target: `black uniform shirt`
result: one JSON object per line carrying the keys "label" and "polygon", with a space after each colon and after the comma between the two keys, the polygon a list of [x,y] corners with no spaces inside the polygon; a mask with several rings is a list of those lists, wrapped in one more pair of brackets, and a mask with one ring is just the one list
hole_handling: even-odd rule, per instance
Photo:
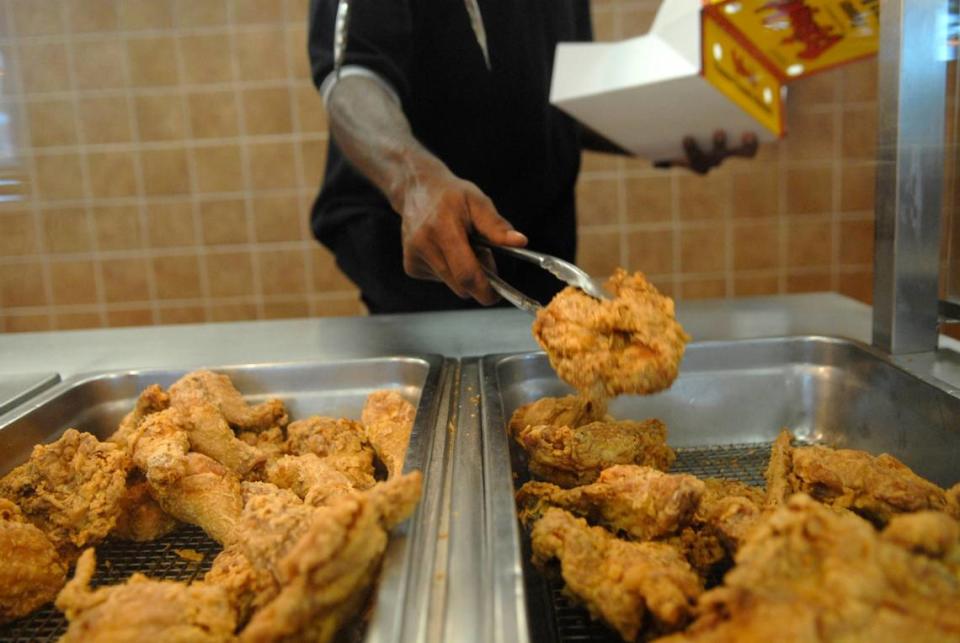
{"label": "black uniform shirt", "polygon": [[[416,138],[461,178],[472,181],[491,198],[498,211],[530,239],[530,248],[572,259],[575,251],[574,186],[579,168],[580,151],[579,128],[575,122],[548,103],[555,47],[559,41],[590,40],[589,0],[479,0],[491,62],[488,70],[463,0],[352,0],[350,25],[344,64],[363,66],[383,78],[396,92]],[[358,285],[373,312],[451,308],[467,306],[442,285],[411,280],[403,274],[399,219],[381,193],[352,167],[331,139],[324,182],[314,208],[312,226],[318,239],[333,250],[342,269]],[[319,85],[333,69],[333,29],[337,0],[312,0],[309,47],[314,81]],[[502,275],[543,298],[556,286],[523,267],[497,262]]]}

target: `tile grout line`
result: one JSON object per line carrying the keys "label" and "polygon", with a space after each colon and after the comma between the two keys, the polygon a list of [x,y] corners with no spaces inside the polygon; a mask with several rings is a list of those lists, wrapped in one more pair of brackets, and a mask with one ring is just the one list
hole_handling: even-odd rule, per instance
{"label": "tile grout line", "polygon": [[[239,129],[238,140],[241,152],[241,167],[244,189],[243,200],[248,240],[255,246],[256,236],[253,202],[251,193],[252,179],[250,148],[248,141],[245,103],[241,97],[241,88],[239,84],[241,76],[238,56],[237,31],[233,28],[236,22],[235,6],[228,2],[226,15],[232,76],[232,88],[237,114]],[[250,252],[253,281],[252,287],[255,298],[256,319],[263,319],[264,313],[262,275],[259,252]]]}
{"label": "tile grout line", "polygon": [[[124,55],[122,73],[125,83],[123,93],[126,100],[131,140],[137,151],[133,155],[133,164],[136,192],[134,207],[136,208],[140,240],[139,249],[133,250],[142,257],[150,242],[146,177],[141,150],[140,124],[133,89],[132,71],[128,59]],[[160,309],[158,305],[159,297],[159,289],[154,262],[144,255],[145,273],[149,298],[152,322],[155,326],[161,323]]]}
{"label": "tile grout line", "polygon": [[787,185],[788,179],[785,158],[785,147],[778,143],[776,160],[778,181],[777,192],[777,242],[778,246],[777,255],[777,294],[785,294],[787,290],[787,271],[786,267],[787,257]]}
{"label": "tile grout line", "polygon": [[[87,232],[90,238],[91,253],[95,259],[91,261],[94,273],[94,287],[101,327],[109,327],[106,305],[106,288],[102,263],[99,259],[99,245],[97,237],[92,205],[94,201],[89,154],[85,149],[86,138],[83,130],[79,112],[79,102],[76,92],[79,83],[76,68],[76,54],[72,38],[66,38],[65,49],[67,60],[67,71],[70,84],[74,90],[73,96],[70,100],[73,110],[78,152],[80,162],[82,187],[85,196],[83,209]],[[62,15],[65,22],[70,13],[70,9],[68,6]]]}
{"label": "tile grout line", "polygon": [[[84,260],[95,261],[98,257],[115,260],[145,258],[166,258],[180,256],[187,253],[199,251],[196,245],[170,246],[154,248],[101,250],[98,254],[90,251],[67,253],[50,253],[31,255],[0,256],[0,265],[20,265],[43,260],[46,256],[52,264]],[[248,243],[240,244],[226,244],[205,248],[204,252],[209,255],[215,255],[262,251],[299,251],[313,246],[311,240],[300,239],[291,241],[264,242],[257,244]]]}
{"label": "tile grout line", "polygon": [[[212,317],[210,281],[205,242],[201,223],[200,204],[195,198],[190,198],[191,221],[196,250],[193,254],[196,259],[205,320],[209,321]],[[193,134],[191,114],[188,102],[188,91],[178,91],[181,114],[184,121],[184,146],[187,162],[188,177],[191,197],[200,193],[199,184],[199,177],[195,147],[192,142],[196,140]],[[186,77],[186,69],[182,49],[182,38],[174,38],[174,54],[178,78],[182,80]],[[171,7],[171,16],[173,24],[179,24],[176,4]]]}
{"label": "tile grout line", "polygon": [[[315,277],[313,267],[312,252],[304,249],[300,254],[303,265],[305,285],[305,295],[315,291]],[[302,146],[302,137],[293,144],[297,185],[302,187],[306,187],[306,171]],[[300,103],[295,94],[295,90],[291,85],[288,89],[293,132],[303,132],[302,114],[300,112]],[[306,206],[307,201],[299,193],[295,201],[300,220],[299,225],[299,235],[302,239],[309,232],[309,217]],[[287,68],[288,80],[294,81],[295,77],[295,66],[289,42],[290,30],[285,28],[284,41],[285,45],[284,52]],[[307,298],[307,316],[312,317],[318,316],[316,302]],[[286,5],[283,12],[286,25]]]}
{"label": "tile grout line", "polygon": [[683,296],[681,282],[679,278],[681,270],[681,253],[682,249],[681,238],[682,231],[680,223],[679,210],[679,169],[674,168],[669,170],[670,176],[671,211],[670,228],[672,232],[671,238],[672,250],[672,276],[671,283],[674,299],[680,300]]}
{"label": "tile grout line", "polygon": [[[218,138],[176,139],[164,141],[143,141],[137,147],[130,143],[99,143],[83,146],[79,145],[47,146],[36,149],[46,155],[80,153],[84,151],[110,153],[148,151],[165,151],[181,149],[184,145],[189,144],[197,148],[212,148],[239,144],[243,142],[259,144],[270,144],[295,143],[300,141],[319,142],[328,140],[326,135],[321,133],[292,133],[286,134],[261,135]],[[147,95],[139,94],[135,97],[169,96],[170,92]],[[59,98],[50,100],[73,100],[76,94],[68,94],[66,98]],[[181,92],[185,101],[190,92]],[[284,87],[270,89],[290,89]],[[48,101],[33,101],[36,103]]]}
{"label": "tile grout line", "polygon": [[[30,197],[30,210],[32,214],[38,249],[42,258],[46,256],[46,240],[42,223],[39,201],[38,168],[34,151],[32,145],[23,147],[24,160],[27,170],[27,177],[29,181]],[[51,268],[48,262],[41,259],[39,263],[46,304],[45,311],[49,330],[56,328]],[[18,101],[20,118],[17,127],[19,138],[25,143],[30,140],[28,123],[30,118],[23,100]],[[11,62],[16,72],[15,85],[23,82],[20,66],[20,54],[19,47],[13,45]],[[15,29],[13,12],[9,3],[4,3],[3,9],[7,24]]]}
{"label": "tile grout line", "polygon": [[832,158],[832,174],[833,184],[831,205],[833,209],[830,226],[831,253],[830,260],[830,273],[829,284],[831,291],[839,291],[839,268],[842,258],[840,254],[840,213],[842,205],[843,181],[842,137],[843,133],[843,106],[846,92],[843,83],[839,81],[839,75],[835,82],[835,98],[832,115],[833,125]]}

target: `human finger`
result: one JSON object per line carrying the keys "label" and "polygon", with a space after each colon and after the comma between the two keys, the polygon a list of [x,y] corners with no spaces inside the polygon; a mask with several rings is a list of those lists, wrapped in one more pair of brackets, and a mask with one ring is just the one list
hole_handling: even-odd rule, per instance
{"label": "human finger", "polygon": [[472,229],[492,244],[516,247],[521,247],[526,245],[528,241],[527,237],[518,231],[504,218],[498,213],[491,200],[482,194],[467,194],[466,203]]}

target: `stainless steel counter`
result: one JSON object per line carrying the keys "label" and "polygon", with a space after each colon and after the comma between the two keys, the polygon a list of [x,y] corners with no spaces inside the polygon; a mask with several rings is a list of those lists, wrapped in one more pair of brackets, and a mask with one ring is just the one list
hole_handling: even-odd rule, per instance
{"label": "stainless steel counter", "polygon": [[[41,371],[55,371],[65,378],[76,373],[121,368],[187,368],[201,365],[259,363],[374,357],[393,354],[436,353],[455,358],[538,349],[530,334],[531,317],[515,309],[496,309],[465,312],[433,313],[357,318],[331,318],[246,322],[0,335],[0,383],[8,376]],[[870,342],[871,307],[832,292],[727,300],[678,302],[678,317],[695,340],[743,339],[792,335],[829,335]],[[948,352],[945,357],[929,355],[918,366],[960,386],[960,358]],[[960,354],[960,343],[943,337],[942,346]]]}

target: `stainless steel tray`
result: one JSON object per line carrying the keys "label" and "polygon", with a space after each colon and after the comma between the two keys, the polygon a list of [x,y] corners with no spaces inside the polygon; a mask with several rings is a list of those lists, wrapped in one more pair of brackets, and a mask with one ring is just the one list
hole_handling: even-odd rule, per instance
{"label": "stainless steel tray", "polygon": [[[394,530],[385,558],[376,596],[376,606],[362,637],[368,641],[400,641],[418,639],[426,604],[432,566],[431,545],[436,540],[435,511],[426,510],[437,502],[431,486],[431,475],[444,456],[442,438],[435,446],[436,425],[446,426],[444,399],[452,366],[437,354],[319,363],[286,363],[208,367],[230,376],[239,390],[253,403],[272,396],[283,399],[293,419],[316,414],[359,419],[366,396],[375,389],[396,388],[418,408],[404,469],[424,472],[424,496],[415,515]],[[188,371],[180,370],[129,370],[75,376],[43,393],[0,418],[0,476],[27,458],[34,444],[53,441],[69,426],[92,433],[103,439],[111,433],[145,387],[154,382],[166,388]],[[120,583],[136,570],[153,576],[186,580],[202,576],[220,547],[196,528],[185,527],[163,540],[145,544],[107,543],[98,549],[100,558],[111,561],[112,566],[101,565],[95,583]],[[0,641],[29,640],[56,640],[66,623],[52,606],[0,629]],[[171,549],[189,547],[207,554],[199,565],[180,560]]]}
{"label": "stainless steel tray", "polygon": [[[660,418],[669,426],[669,443],[679,450],[674,470],[735,478],[761,485],[769,444],[783,426],[790,427],[800,440],[893,454],[924,476],[944,486],[960,481],[960,392],[946,384],[918,378],[869,347],[849,340],[816,337],[798,337],[739,341],[695,343],[688,347],[679,378],[670,390],[650,397],[624,396],[611,403],[610,412],[620,419]],[[557,379],[543,353],[486,356],[480,364],[486,537],[489,555],[485,563],[487,584],[493,604],[490,610],[491,627],[485,640],[497,641],[564,640],[606,640],[607,632],[587,620],[585,613],[567,606],[555,587],[535,574],[525,573],[529,556],[517,522],[513,493],[527,478],[520,455],[504,429],[515,408],[541,397],[567,394],[571,390]]]}
{"label": "stainless steel tray", "polygon": [[30,398],[60,382],[60,376],[56,373],[36,373],[19,375],[0,376],[0,414],[6,413]]}

